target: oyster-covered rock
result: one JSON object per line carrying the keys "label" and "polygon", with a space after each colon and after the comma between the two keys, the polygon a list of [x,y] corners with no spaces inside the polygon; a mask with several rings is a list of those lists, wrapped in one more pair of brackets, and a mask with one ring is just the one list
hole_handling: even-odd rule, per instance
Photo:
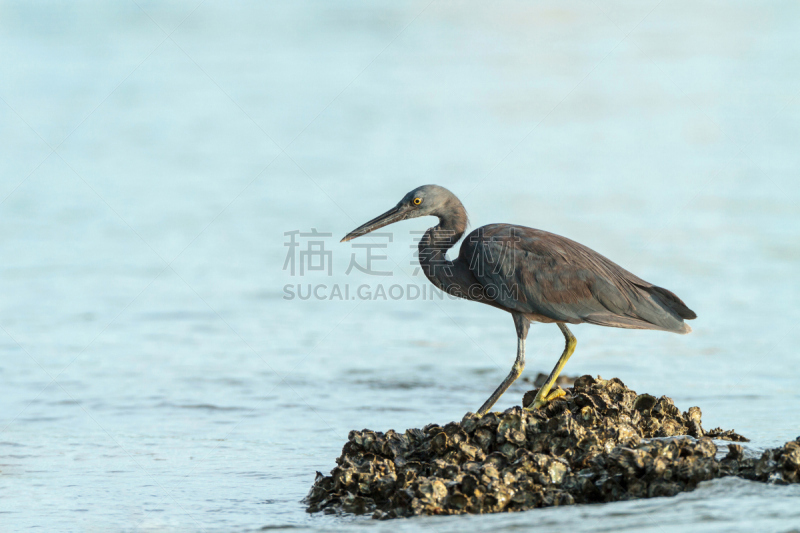
{"label": "oyster-covered rock", "polygon": [[[748,440],[732,431],[703,430],[698,406],[681,413],[669,397],[637,394],[615,378],[608,380],[586,376],[578,377],[565,396],[532,413],[518,407],[480,417],[469,412],[461,421],[398,432],[351,431],[335,469],[327,476],[319,473],[306,499],[309,512],[341,512],[373,515],[376,519],[424,515],[518,511],[548,506],[604,502],[673,495],[693,489],[701,482],[730,474],[772,483],[794,483],[800,481],[800,441],[789,442],[781,448],[765,451],[760,458],[747,458],[739,444],[729,444],[727,455],[718,460],[717,447],[712,439],[740,442]],[[522,405],[529,405],[537,391],[527,392]]]}

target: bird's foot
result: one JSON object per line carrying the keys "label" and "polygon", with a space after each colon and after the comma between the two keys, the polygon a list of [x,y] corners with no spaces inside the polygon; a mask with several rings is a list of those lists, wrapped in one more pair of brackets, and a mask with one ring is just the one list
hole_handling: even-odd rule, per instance
{"label": "bird's foot", "polygon": [[558,398],[565,396],[566,392],[561,387],[557,387],[556,389],[549,392],[548,394],[544,395],[541,394],[541,390],[537,395],[534,400],[529,406],[524,408],[525,410],[533,412],[543,407],[552,401]]}

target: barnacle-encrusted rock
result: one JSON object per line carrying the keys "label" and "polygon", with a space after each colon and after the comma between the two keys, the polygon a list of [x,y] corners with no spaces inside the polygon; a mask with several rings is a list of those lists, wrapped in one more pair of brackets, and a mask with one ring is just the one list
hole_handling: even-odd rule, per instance
{"label": "barnacle-encrusted rock", "polygon": [[788,442],[783,447],[765,450],[759,458],[749,458],[745,456],[743,449],[740,445],[730,444],[728,454],[720,461],[720,466],[727,475],[736,475],[754,480],[778,484],[800,483],[800,436],[797,440]]}
{"label": "barnacle-encrusted rock", "polygon": [[[682,413],[669,398],[635,393],[616,378],[610,380],[581,376],[566,395],[533,414],[518,407],[480,417],[469,412],[462,421],[399,432],[352,431],[329,477],[319,473],[306,500],[309,512],[371,513],[376,519],[422,515],[520,511],[538,507],[613,501],[672,495],[695,488],[699,482],[730,474],[773,483],[800,482],[800,440],[787,443],[784,447],[766,451],[761,458],[746,458],[741,445],[729,443],[727,455],[719,461],[713,438],[740,442],[748,440],[734,432],[717,429],[707,432],[701,426],[701,410],[695,406]],[[531,391],[522,399],[525,406],[531,402],[536,391]]]}

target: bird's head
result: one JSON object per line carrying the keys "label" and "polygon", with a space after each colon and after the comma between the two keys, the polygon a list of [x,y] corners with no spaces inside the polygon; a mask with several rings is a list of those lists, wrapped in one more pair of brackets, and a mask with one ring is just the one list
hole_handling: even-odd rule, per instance
{"label": "bird's head", "polygon": [[396,206],[384,213],[353,230],[344,237],[340,242],[346,242],[396,222],[413,218],[430,215],[442,217],[458,210],[465,213],[461,204],[454,194],[445,188],[437,185],[424,185],[414,189],[405,195]]}

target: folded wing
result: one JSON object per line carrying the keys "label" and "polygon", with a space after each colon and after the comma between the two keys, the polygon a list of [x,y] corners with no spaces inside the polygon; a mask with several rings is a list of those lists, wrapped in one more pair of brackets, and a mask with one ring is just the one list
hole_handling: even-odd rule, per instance
{"label": "folded wing", "polygon": [[570,239],[536,229],[505,224],[494,224],[479,228],[468,235],[460,251],[459,259],[467,265],[486,292],[500,305],[510,310],[543,316],[555,321],[570,323],[589,323],[606,326],[639,329],[655,329],[683,333],[692,331],[682,320],[696,318],[695,314],[672,292],[644,281],[598,253]]}

